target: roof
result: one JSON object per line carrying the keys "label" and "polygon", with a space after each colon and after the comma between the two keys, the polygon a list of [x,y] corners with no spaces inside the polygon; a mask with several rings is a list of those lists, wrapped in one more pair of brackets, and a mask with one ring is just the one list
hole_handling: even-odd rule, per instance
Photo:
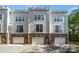
{"label": "roof", "polygon": [[28,11],[26,10],[13,10],[9,12],[20,13],[28,13]]}
{"label": "roof", "polygon": [[5,6],[0,6],[0,10],[9,10],[11,11],[9,12],[20,13],[28,13],[30,11],[48,11],[50,13],[67,13],[67,11],[65,10],[50,10],[46,8],[30,8],[27,10],[11,10],[7,7]]}
{"label": "roof", "polygon": [[30,8],[27,10],[32,11],[50,11],[46,8]]}
{"label": "roof", "polygon": [[0,6],[0,10],[9,10],[11,9],[5,6]]}
{"label": "roof", "polygon": [[55,13],[67,13],[67,11],[65,10],[51,10],[48,12]]}

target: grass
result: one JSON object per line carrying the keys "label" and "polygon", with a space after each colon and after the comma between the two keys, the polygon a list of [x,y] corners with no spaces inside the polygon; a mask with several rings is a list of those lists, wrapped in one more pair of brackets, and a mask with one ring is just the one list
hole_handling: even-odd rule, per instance
{"label": "grass", "polygon": [[70,41],[69,44],[71,44],[75,45],[76,52],[79,53],[79,40],[78,42],[76,41]]}
{"label": "grass", "polygon": [[79,42],[75,41],[71,41],[68,43],[72,44],[79,45]]}

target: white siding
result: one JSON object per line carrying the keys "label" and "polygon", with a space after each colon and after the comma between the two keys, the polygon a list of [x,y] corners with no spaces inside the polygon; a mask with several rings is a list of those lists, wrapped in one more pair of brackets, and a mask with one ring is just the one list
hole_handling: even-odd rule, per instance
{"label": "white siding", "polygon": [[[17,25],[23,25],[24,32],[23,31],[23,35],[25,33],[28,33],[28,17],[27,13],[10,13],[10,17],[11,21],[10,22],[12,26],[11,31],[11,33],[16,33],[14,34],[18,33],[16,31]],[[16,16],[24,16],[25,20],[24,18],[24,21],[16,21]],[[22,34],[21,32],[20,34]]]}
{"label": "white siding", "polygon": [[[0,10],[0,14],[2,14],[2,18],[4,19],[0,20],[1,28],[1,32],[3,33],[8,32],[8,25],[12,26],[11,27],[11,32],[10,30],[11,33],[20,34],[33,33],[35,33],[35,25],[38,24],[43,24],[43,33],[46,33],[55,34],[55,24],[60,24],[62,25],[64,29],[63,33],[69,34],[68,33],[68,19],[66,18],[68,18],[66,13],[62,12],[64,13],[58,12],[54,13],[54,12],[49,13],[49,11],[30,11],[32,12],[28,11],[31,13],[28,13],[24,10],[23,12],[19,12],[13,11],[9,12],[9,10]],[[64,22],[62,23],[55,23],[54,20],[54,18],[57,16],[64,17]],[[17,25],[23,25],[24,31],[23,33],[17,33],[16,30]],[[45,19],[43,20],[36,20],[38,21],[34,20],[34,15],[39,15],[37,14],[42,15],[44,15]],[[16,16],[24,16],[25,20],[24,18],[24,21],[16,21]]]}
{"label": "white siding", "polygon": [[[50,16],[50,24],[49,22],[50,26],[50,33],[53,34],[55,33],[55,25],[62,25],[63,27],[63,32],[61,33],[68,33],[68,21],[66,13],[50,13],[49,18]],[[57,17],[63,17],[64,19],[64,21],[62,22],[54,22],[55,17],[59,16]]]}
{"label": "white siding", "polygon": [[[48,29],[49,25],[48,23],[50,22],[46,22],[50,19],[48,19],[48,15],[47,12],[41,11],[36,12],[38,11],[34,12],[31,12],[33,13],[29,14],[30,19],[29,24],[29,33],[35,33],[35,25],[38,24],[43,24],[43,33],[48,33],[49,31],[49,27]],[[44,20],[34,20],[34,15],[44,15]]]}
{"label": "white siding", "polygon": [[8,18],[8,11],[6,10],[0,10],[0,14],[2,14],[2,19],[0,20],[1,28],[1,32],[3,33],[7,32],[7,28],[8,22],[7,24]]}

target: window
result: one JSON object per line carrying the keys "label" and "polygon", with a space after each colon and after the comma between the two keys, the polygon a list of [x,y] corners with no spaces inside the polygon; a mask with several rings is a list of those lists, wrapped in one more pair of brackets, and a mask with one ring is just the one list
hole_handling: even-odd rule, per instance
{"label": "window", "polygon": [[1,23],[0,25],[0,33],[1,31]]}
{"label": "window", "polygon": [[38,20],[41,20],[41,15],[38,15]]}
{"label": "window", "polygon": [[0,19],[2,19],[2,14],[0,14]]}
{"label": "window", "polygon": [[44,20],[44,15],[35,15],[35,20]]}
{"label": "window", "polygon": [[37,15],[35,15],[35,20],[37,20]]}
{"label": "window", "polygon": [[17,17],[16,16],[16,21],[18,21]]}
{"label": "window", "polygon": [[36,24],[36,32],[43,32],[43,24]]}
{"label": "window", "polygon": [[24,18],[23,16],[23,20],[24,22]]}
{"label": "window", "polygon": [[56,22],[62,22],[63,21],[63,17],[57,17],[53,20]]}
{"label": "window", "polygon": [[23,25],[18,25],[17,28],[16,32],[23,32]]}
{"label": "window", "polygon": [[42,20],[44,20],[44,15],[42,15]]}
{"label": "window", "polygon": [[55,32],[62,32],[62,26],[60,25],[56,25],[55,28]]}
{"label": "window", "polygon": [[24,17],[22,16],[18,16],[20,17],[16,17],[16,21],[24,21]]}
{"label": "window", "polygon": [[21,17],[19,17],[19,21],[21,21]]}

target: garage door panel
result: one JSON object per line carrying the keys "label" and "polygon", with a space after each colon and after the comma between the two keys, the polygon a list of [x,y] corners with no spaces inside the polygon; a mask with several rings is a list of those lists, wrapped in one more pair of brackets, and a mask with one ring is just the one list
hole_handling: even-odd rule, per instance
{"label": "garage door panel", "polygon": [[60,44],[65,44],[65,37],[55,37],[55,45]]}
{"label": "garage door panel", "polygon": [[33,37],[32,40],[32,44],[37,45],[43,45],[44,43],[44,37]]}
{"label": "garage door panel", "polygon": [[24,44],[24,37],[14,37],[13,39],[13,43],[16,44]]}

